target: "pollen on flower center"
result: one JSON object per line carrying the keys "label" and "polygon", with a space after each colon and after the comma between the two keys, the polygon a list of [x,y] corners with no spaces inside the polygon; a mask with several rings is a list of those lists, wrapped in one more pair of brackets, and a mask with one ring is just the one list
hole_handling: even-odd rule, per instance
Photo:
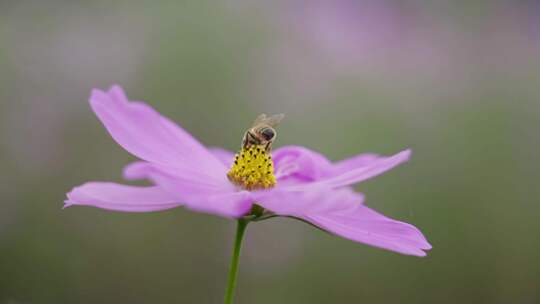
{"label": "pollen on flower center", "polygon": [[233,165],[227,175],[230,181],[239,186],[248,190],[270,188],[276,185],[272,158],[263,146],[253,145],[248,147],[242,148],[240,152],[236,154]]}

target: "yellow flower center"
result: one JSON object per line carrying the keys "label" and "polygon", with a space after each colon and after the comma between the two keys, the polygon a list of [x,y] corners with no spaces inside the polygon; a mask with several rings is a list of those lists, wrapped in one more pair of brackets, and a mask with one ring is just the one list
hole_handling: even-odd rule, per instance
{"label": "yellow flower center", "polygon": [[240,152],[236,154],[234,162],[230,170],[227,174],[230,181],[243,188],[249,190],[270,188],[275,186],[276,180],[274,173],[273,162],[270,154],[266,152],[263,146],[252,145],[254,146],[244,147]]}

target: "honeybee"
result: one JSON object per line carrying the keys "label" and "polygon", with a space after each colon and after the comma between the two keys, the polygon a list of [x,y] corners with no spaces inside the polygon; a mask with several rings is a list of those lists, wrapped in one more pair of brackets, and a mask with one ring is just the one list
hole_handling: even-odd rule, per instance
{"label": "honeybee", "polygon": [[262,114],[257,117],[253,123],[252,127],[245,132],[242,143],[242,147],[246,148],[253,145],[264,146],[266,152],[270,152],[272,143],[275,139],[277,134],[274,128],[284,118],[284,114],[273,115],[267,118],[266,114]]}

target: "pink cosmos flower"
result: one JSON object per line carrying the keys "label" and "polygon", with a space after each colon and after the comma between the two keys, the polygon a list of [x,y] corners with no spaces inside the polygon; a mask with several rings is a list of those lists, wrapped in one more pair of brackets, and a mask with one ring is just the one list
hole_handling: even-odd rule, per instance
{"label": "pink cosmos flower", "polygon": [[[388,218],[364,205],[364,196],[353,191],[351,186],[387,171],[408,160],[411,152],[406,150],[389,157],[372,154],[364,154],[334,163],[318,153],[303,147],[291,146],[277,148],[268,159],[275,169],[275,186],[263,189],[248,190],[228,180],[227,173],[235,158],[234,153],[218,148],[207,148],[179,126],[143,102],[129,101],[121,87],[113,86],[109,91],[93,90],[90,99],[91,106],[114,140],[126,150],[142,160],[128,165],[124,170],[124,177],[129,180],[148,179],[155,185],[145,187],[103,182],[89,182],[75,188],[66,195],[65,207],[76,205],[86,205],[115,211],[144,212],[163,210],[183,206],[192,210],[237,219],[247,217],[258,218],[284,216],[302,220],[333,234],[358,242],[408,255],[424,256],[431,246],[418,229],[411,225]],[[254,206],[260,206],[264,213],[253,214]]]}

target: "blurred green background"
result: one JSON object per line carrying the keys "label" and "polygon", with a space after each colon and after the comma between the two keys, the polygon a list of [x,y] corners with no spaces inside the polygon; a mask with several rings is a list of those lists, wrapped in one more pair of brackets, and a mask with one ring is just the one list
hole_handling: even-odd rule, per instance
{"label": "blurred green background", "polygon": [[407,147],[413,148],[412,162],[357,187],[367,195],[367,204],[389,216],[418,226],[435,248],[424,258],[403,256],[330,236],[297,221],[278,219],[250,225],[242,259],[236,303],[540,303],[540,135],[540,6],[537,1],[256,1],[234,0],[226,1],[0,1],[0,303],[221,303],[235,225],[233,221],[180,209],[144,214],[113,213],[88,207],[61,209],[66,191],[88,180],[121,181],[121,168],[134,159],[113,142],[86,103],[91,89],[121,84],[132,99],[143,100],[182,125],[205,144],[237,149],[246,126],[260,113],[286,113],[276,146],[298,144],[317,150],[336,160],[362,152],[391,154]]}

